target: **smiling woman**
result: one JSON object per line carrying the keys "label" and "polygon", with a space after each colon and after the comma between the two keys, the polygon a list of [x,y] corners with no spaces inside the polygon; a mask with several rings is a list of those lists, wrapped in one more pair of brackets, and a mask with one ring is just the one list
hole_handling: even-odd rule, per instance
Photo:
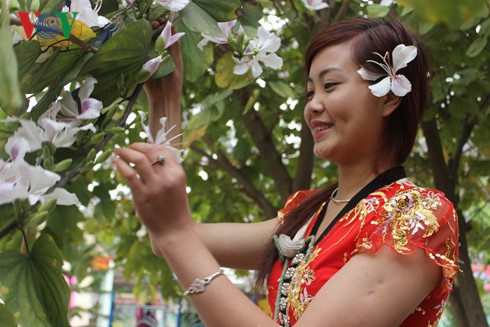
{"label": "smiling woman", "polygon": [[[399,22],[376,19],[356,19],[333,24],[313,39],[306,53],[305,67],[308,76],[304,117],[314,138],[314,152],[319,158],[338,164],[338,181],[319,190],[301,190],[291,195],[276,219],[250,224],[201,224],[194,222],[188,202],[184,171],[168,147],[138,143],[115,151],[123,160],[115,159],[116,166],[129,183],[139,217],[148,230],[154,252],[167,260],[203,321],[211,326],[435,326],[440,318],[458,269],[458,220],[452,205],[440,191],[416,186],[406,175],[402,164],[410,153],[426,103],[427,71],[424,47],[416,35]],[[272,317],[268,317],[241,293],[221,272],[220,267],[258,269],[257,286],[266,286]],[[158,113],[168,113],[175,118],[180,112],[180,93],[160,103],[157,84],[168,85],[164,77],[148,89],[151,120],[159,119]],[[182,87],[181,66],[177,64],[176,75],[180,84],[172,84],[174,89]],[[178,44],[174,44],[173,53],[178,59]],[[163,157],[163,164],[153,164]]]}

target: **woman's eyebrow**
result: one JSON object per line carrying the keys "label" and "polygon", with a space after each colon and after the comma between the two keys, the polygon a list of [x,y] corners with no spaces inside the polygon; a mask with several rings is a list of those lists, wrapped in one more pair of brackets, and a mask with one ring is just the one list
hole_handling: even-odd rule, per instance
{"label": "woman's eyebrow", "polygon": [[[334,67],[331,67],[324,69],[318,74],[320,79],[322,78],[327,74],[333,71],[343,71],[339,68]],[[307,77],[307,82],[311,82],[313,81],[311,77]]]}

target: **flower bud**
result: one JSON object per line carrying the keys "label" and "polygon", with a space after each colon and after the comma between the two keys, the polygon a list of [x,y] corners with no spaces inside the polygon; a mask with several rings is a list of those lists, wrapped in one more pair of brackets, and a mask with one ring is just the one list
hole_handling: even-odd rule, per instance
{"label": "flower bud", "polygon": [[33,12],[37,12],[39,9],[40,4],[39,0],[32,0],[31,2],[30,11]]}
{"label": "flower bud", "polygon": [[164,38],[160,35],[159,35],[155,43],[155,50],[157,53],[161,53],[165,48],[165,42]]}

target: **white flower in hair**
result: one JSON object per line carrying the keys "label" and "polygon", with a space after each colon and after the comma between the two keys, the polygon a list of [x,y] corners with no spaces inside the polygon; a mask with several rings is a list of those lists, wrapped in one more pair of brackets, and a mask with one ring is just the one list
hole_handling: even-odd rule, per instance
{"label": "white flower in hair", "polygon": [[417,56],[417,48],[414,46],[405,46],[404,44],[400,44],[392,51],[392,59],[393,65],[391,65],[388,51],[384,56],[376,52],[372,52],[383,60],[383,63],[372,60],[367,60],[367,62],[371,62],[376,64],[383,68],[386,71],[387,75],[383,74],[374,73],[362,67],[357,71],[361,76],[365,80],[375,81],[381,77],[386,76],[384,79],[377,83],[369,86],[369,88],[374,95],[378,97],[381,97],[387,94],[391,90],[395,95],[400,97],[404,96],[411,91],[411,83],[403,74],[396,74],[399,70],[407,66],[407,64]]}

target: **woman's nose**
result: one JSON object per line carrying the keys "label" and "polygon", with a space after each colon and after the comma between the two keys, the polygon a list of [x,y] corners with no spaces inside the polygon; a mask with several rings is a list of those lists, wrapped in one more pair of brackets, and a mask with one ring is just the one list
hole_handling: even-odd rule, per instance
{"label": "woman's nose", "polygon": [[307,102],[306,107],[306,109],[309,111],[318,113],[319,112],[323,112],[321,111],[325,110],[324,101],[322,101],[322,99],[319,95],[315,95]]}

